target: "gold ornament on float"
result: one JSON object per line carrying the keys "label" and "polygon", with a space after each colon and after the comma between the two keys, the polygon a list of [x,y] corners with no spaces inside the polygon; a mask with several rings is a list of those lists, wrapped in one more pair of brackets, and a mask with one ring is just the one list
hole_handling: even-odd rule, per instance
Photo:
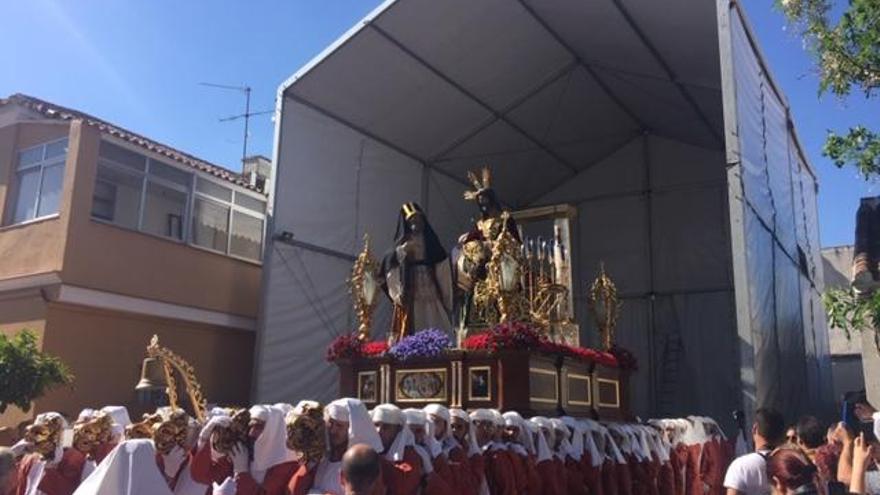
{"label": "gold ornament on float", "polygon": [[376,306],[379,287],[378,276],[379,265],[373,257],[370,247],[369,236],[364,234],[364,248],[356,259],[349,282],[351,292],[354,303],[354,309],[359,322],[358,337],[361,341],[369,340],[373,312]]}
{"label": "gold ornament on float", "polygon": [[[183,379],[185,388],[194,411],[194,416],[199,422],[204,423],[206,416],[206,400],[202,394],[200,385],[196,379],[194,368],[185,360],[170,350],[159,345],[158,335],[154,335],[147,347],[147,357],[144,361],[141,379],[135,388],[138,392],[144,390],[148,391],[164,385],[169,401],[170,409],[175,410],[181,409],[178,401],[177,384],[172,371],[176,369]],[[161,364],[162,376],[157,377],[155,368],[157,362]],[[160,381],[164,377],[164,384]]]}
{"label": "gold ornament on float", "polygon": [[486,266],[487,270],[487,275],[484,289],[476,291],[478,306],[482,306],[484,311],[488,311],[497,300],[498,322],[504,323],[515,321],[523,321],[527,315],[527,302],[523,294],[523,286],[522,281],[524,261],[522,255],[520,242],[514,237],[506,226],[510,216],[506,211],[501,214],[501,227],[497,236],[491,243],[491,256]]}
{"label": "gold ornament on float", "polygon": [[318,402],[304,401],[288,414],[286,421],[287,438],[286,442],[288,449],[301,453],[303,464],[318,464],[326,453],[326,440],[325,423],[323,415],[324,409]]}
{"label": "gold ornament on float", "polygon": [[590,289],[588,296],[588,307],[593,315],[605,350],[609,350],[614,344],[615,328],[622,303],[618,300],[617,289],[613,281],[605,272],[604,263],[600,263],[600,270]]}

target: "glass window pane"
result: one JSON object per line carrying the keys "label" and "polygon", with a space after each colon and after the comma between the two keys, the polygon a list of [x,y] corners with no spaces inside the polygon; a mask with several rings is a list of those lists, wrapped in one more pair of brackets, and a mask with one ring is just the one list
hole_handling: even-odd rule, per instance
{"label": "glass window pane", "polygon": [[241,193],[236,193],[235,198],[235,204],[254,211],[261,213],[265,213],[266,202]]}
{"label": "glass window pane", "polygon": [[16,197],[16,201],[13,218],[13,223],[18,223],[35,218],[36,212],[36,199],[38,192],[40,176],[40,168],[35,168],[18,174],[17,178]]}
{"label": "glass window pane", "polygon": [[230,245],[230,253],[239,256],[255,260],[260,260],[262,252],[262,242],[263,220],[251,216],[234,210],[233,215],[233,226],[232,237]]}
{"label": "glass window pane", "polygon": [[222,186],[211,181],[200,178],[198,178],[196,189],[202,193],[228,202],[232,202],[232,193],[231,189]]}
{"label": "glass window pane", "polygon": [[43,149],[42,145],[36,147],[21,151],[19,154],[19,168],[27,167],[28,165],[32,165],[41,161],[42,161]]}
{"label": "glass window pane", "polygon": [[63,156],[67,153],[68,139],[64,139],[46,145],[46,151],[45,158],[47,159],[52,158],[58,156]]}
{"label": "glass window pane", "polygon": [[141,230],[154,234],[179,239],[183,238],[183,222],[187,201],[187,194],[161,185],[153,182],[148,182]]}
{"label": "glass window pane", "polygon": [[189,187],[192,174],[183,171],[151,159],[149,175],[159,177]]}
{"label": "glass window pane", "polygon": [[64,167],[62,163],[48,167],[44,167],[37,216],[40,217],[52,214],[57,213],[59,209],[60,199],[64,173]]}
{"label": "glass window pane", "polygon": [[230,208],[215,202],[199,198],[195,198],[194,203],[194,209],[192,223],[192,239],[194,244],[226,253],[228,234],[229,212]]}
{"label": "glass window pane", "polygon": [[93,199],[92,216],[109,221],[128,228],[136,229],[138,224],[141,193],[143,177],[135,174],[124,172],[120,169],[105,165],[99,163]]}
{"label": "glass window pane", "polygon": [[124,148],[105,141],[101,141],[99,151],[99,155],[104,158],[111,160],[116,163],[130,167],[140,171],[144,171],[146,158],[144,156]]}

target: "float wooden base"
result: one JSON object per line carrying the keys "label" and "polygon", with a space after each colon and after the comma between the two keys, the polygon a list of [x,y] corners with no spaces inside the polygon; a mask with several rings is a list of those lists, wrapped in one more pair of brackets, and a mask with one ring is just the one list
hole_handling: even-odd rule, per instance
{"label": "float wooden base", "polygon": [[593,417],[605,420],[629,420],[628,375],[625,371],[560,356],[528,351],[502,351],[495,353],[480,351],[453,351],[441,358],[398,362],[388,358],[365,358],[336,361],[340,374],[340,392],[343,396],[358,397],[369,407],[386,402],[403,407],[422,407],[431,402],[464,409],[495,408],[503,411],[515,410],[528,417],[533,415]]}

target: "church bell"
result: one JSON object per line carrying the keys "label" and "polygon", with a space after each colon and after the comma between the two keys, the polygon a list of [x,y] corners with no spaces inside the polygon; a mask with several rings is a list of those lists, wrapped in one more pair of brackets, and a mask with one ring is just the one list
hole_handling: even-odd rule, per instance
{"label": "church bell", "polygon": [[164,371],[162,367],[162,363],[159,359],[151,357],[147,357],[143,361],[140,379],[134,389],[138,392],[145,392],[164,391],[167,386]]}

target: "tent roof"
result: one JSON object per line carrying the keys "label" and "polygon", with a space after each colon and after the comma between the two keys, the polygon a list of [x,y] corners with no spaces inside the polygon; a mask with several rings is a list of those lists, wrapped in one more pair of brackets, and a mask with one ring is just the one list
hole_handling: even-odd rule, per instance
{"label": "tent roof", "polygon": [[723,149],[724,129],[716,2],[685,0],[595,0],[587,2],[571,0],[397,0],[387,1],[282,85],[279,93],[462,183],[468,169],[487,164],[493,166],[496,188],[514,205],[525,206],[640,136],[648,133],[711,149]]}

